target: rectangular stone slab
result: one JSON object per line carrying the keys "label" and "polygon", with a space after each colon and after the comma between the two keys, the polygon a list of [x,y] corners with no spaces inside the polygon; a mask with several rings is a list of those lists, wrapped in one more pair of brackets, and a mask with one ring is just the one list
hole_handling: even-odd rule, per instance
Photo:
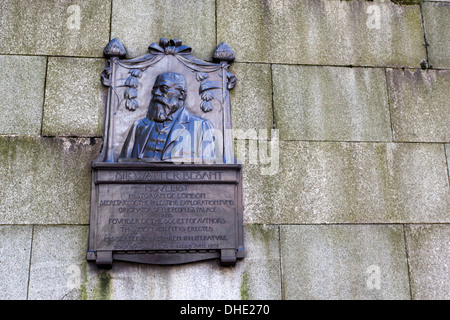
{"label": "rectangular stone slab", "polygon": [[376,66],[399,65],[419,67],[420,63],[426,59],[420,9],[419,5],[397,5],[389,1],[362,1],[294,0],[288,1],[276,0],[260,1],[238,0],[222,0],[217,2],[217,38],[228,43],[236,52],[236,62],[259,62],[293,64],[334,65],[363,65]]}
{"label": "rectangular stone slab", "polygon": [[98,155],[101,144],[98,139],[74,138],[48,138],[24,136],[0,136],[0,199],[0,224],[86,224],[89,216],[90,174],[90,163]]}
{"label": "rectangular stone slab", "polygon": [[244,203],[246,223],[264,223],[287,224],[310,223],[426,223],[449,222],[450,193],[444,144],[408,143],[318,142],[299,141],[280,141],[279,171],[271,176],[261,174],[261,166],[246,164],[243,174]]}
{"label": "rectangular stone slab", "polygon": [[111,0],[97,0],[73,1],[69,0],[49,1],[19,0],[1,0],[0,5],[0,11],[2,15],[0,22],[0,53],[13,54],[44,55],[80,56],[89,57],[102,57],[104,44],[108,42],[109,38]]}
{"label": "rectangular stone slab", "polygon": [[0,101],[0,134],[41,135],[41,129],[42,117],[44,98],[44,90],[46,74],[46,66],[47,62],[45,57],[28,56],[0,55],[0,96],[2,97]]}

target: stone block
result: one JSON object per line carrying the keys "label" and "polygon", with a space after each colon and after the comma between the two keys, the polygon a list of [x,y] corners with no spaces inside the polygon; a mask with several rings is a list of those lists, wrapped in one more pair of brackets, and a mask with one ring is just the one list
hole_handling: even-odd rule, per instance
{"label": "stone block", "polygon": [[429,142],[450,142],[450,117],[449,106],[450,70],[416,70],[386,69],[391,107],[391,115],[394,141]]}
{"label": "stone block", "polygon": [[410,225],[406,226],[406,239],[409,257],[412,298],[416,300],[450,300],[450,289],[449,291],[450,275],[449,269],[450,263],[450,226],[443,224],[435,224],[431,225]]}
{"label": "stone block", "polygon": [[235,0],[217,1],[217,36],[220,41],[225,41],[235,50],[237,62],[259,62],[292,64],[351,65],[379,66],[400,65],[419,67],[420,62],[426,59],[420,9],[418,5],[404,6],[396,5],[389,1],[355,1],[301,0],[290,1],[274,0],[267,1]]}
{"label": "stone block", "polygon": [[101,136],[102,132],[102,97],[103,87],[100,80],[100,74],[103,69],[104,63],[104,59],[55,57],[50,57],[48,61],[48,65],[42,134],[53,136],[57,135],[80,136]]}
{"label": "stone block", "polygon": [[355,68],[273,65],[273,75],[274,105],[276,125],[280,132],[280,140],[320,140],[343,141],[391,141],[391,129],[385,77],[384,70],[373,68]]}
{"label": "stone block", "polygon": [[[244,133],[249,130],[255,131],[259,137],[259,130],[266,132],[273,127],[272,92],[272,80],[270,66],[265,64],[255,64],[233,63],[229,71],[236,75],[237,79],[237,83],[235,87],[231,92],[231,99],[233,114],[233,126],[235,129],[242,130]],[[240,139],[246,137],[236,133],[235,138]],[[252,134],[248,134],[249,138],[253,138]]]}
{"label": "stone block", "polygon": [[402,226],[390,225],[299,225],[295,226],[281,226],[281,252],[283,275],[283,299],[346,300],[397,300],[410,299],[408,272],[403,230]]}
{"label": "stone block", "polygon": [[245,164],[243,170],[244,218],[247,223],[289,224],[308,223],[398,223],[449,222],[450,192],[443,145],[437,144],[407,143],[403,144],[391,143],[355,143],[280,141],[279,160],[279,171],[273,175],[262,175],[260,165]]}
{"label": "stone block", "polygon": [[87,227],[83,226],[36,226],[33,242],[33,253],[30,276],[30,299],[59,299],[132,300],[148,299],[163,300],[184,299],[190,300],[239,299],[281,299],[278,234],[278,226],[248,226],[246,233],[247,256],[244,260],[240,260],[235,267],[226,268],[219,266],[218,261],[208,261],[176,266],[156,266],[128,263],[114,262],[112,269],[107,271],[97,268],[95,264],[87,263],[85,258]]}
{"label": "stone block", "polygon": [[0,226],[0,300],[27,300],[28,280],[31,248],[32,230],[32,226],[8,226]]}
{"label": "stone block", "polygon": [[450,44],[450,35],[448,31],[448,25],[450,21],[450,2],[435,3],[429,2],[422,5],[425,33],[428,44],[428,56],[430,65],[434,68],[450,68],[450,54],[449,50]]}
{"label": "stone block", "polygon": [[33,241],[33,250],[30,269],[29,300],[75,300],[84,298],[86,294],[84,285],[87,280],[86,263],[86,243],[88,227],[84,226],[35,226]]}
{"label": "stone block", "polygon": [[0,191],[0,224],[84,224],[88,223],[91,183],[91,161],[98,156],[101,143],[100,139],[47,138],[2,136],[0,140]]}
{"label": "stone block", "polygon": [[42,112],[44,100],[44,88],[46,72],[46,57],[18,56],[0,56],[0,94],[2,98],[0,102],[0,134],[18,134],[39,135],[41,131]]}
{"label": "stone block", "polygon": [[[127,57],[135,57],[147,53],[147,49],[150,44],[154,42],[159,43],[160,38],[173,39],[178,39],[182,40],[183,44],[191,47],[195,56],[199,58],[211,61],[213,53],[216,47],[215,22],[215,0],[188,1],[184,0],[171,0],[167,1],[153,0],[149,1],[129,0],[115,0],[113,4],[111,31],[112,38],[116,38],[122,42],[127,51]],[[219,38],[218,42],[223,42]]]}
{"label": "stone block", "polygon": [[104,46],[108,43],[109,39],[111,0],[97,0],[79,1],[65,0],[55,1],[47,0],[41,1],[25,0],[2,0],[0,4],[0,11],[2,15],[0,22],[0,53],[14,54],[47,55],[81,56],[98,57],[102,56]]}

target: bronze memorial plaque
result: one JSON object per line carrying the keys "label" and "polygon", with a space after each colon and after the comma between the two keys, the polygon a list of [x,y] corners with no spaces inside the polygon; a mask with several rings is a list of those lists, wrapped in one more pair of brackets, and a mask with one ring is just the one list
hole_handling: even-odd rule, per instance
{"label": "bronze memorial plaque", "polygon": [[114,38],[105,48],[104,54],[109,59],[101,76],[103,83],[109,89],[104,111],[104,144],[101,154],[92,164],[92,184],[90,222],[87,257],[88,261],[95,261],[99,267],[110,268],[115,260],[152,264],[178,264],[218,258],[223,266],[233,266],[238,258],[244,258],[241,164],[234,158],[231,110],[229,91],[235,86],[236,77],[228,71],[228,66],[234,59],[234,54],[225,43],[219,44],[213,56],[214,62],[207,62],[191,56],[191,49],[180,41],[161,39],[159,44],[153,43],[149,46],[149,53],[133,59],[125,59],[126,52],[122,44]]}

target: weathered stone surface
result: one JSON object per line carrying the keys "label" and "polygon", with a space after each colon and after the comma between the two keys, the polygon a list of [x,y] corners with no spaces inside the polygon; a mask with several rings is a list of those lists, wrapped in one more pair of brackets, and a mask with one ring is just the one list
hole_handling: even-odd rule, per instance
{"label": "weathered stone surface", "polygon": [[300,0],[290,1],[272,0],[268,1],[226,0],[217,2],[217,35],[220,40],[228,43],[235,51],[237,62],[260,62],[337,65],[368,65],[372,66],[389,65],[402,65],[419,67],[421,60],[426,60],[420,10],[419,5],[407,6],[398,6],[389,1],[354,1]]}
{"label": "weathered stone surface", "polygon": [[244,199],[244,218],[247,223],[273,223],[277,224],[302,223],[394,223],[449,222],[450,194],[443,144],[355,143],[311,142],[294,142],[280,141],[279,173],[272,175],[261,175],[261,165],[245,164],[243,181]]}
{"label": "weathered stone surface", "polygon": [[403,232],[402,226],[384,225],[307,225],[299,226],[281,226],[281,257],[283,273],[283,298],[288,299],[375,299],[381,300],[394,299],[410,299],[407,262]]}
{"label": "weathered stone surface", "polygon": [[385,75],[383,69],[301,66],[273,65],[274,103],[276,126],[280,131],[280,140],[321,140],[344,141],[391,141],[391,129]]}
{"label": "weathered stone surface", "polygon": [[429,44],[428,51],[428,56],[430,65],[435,68],[450,68],[450,35],[448,31],[448,27],[450,19],[450,2],[434,3],[429,2],[422,5],[426,38]]}
{"label": "weathered stone surface", "polygon": [[450,272],[449,268],[450,264],[450,225],[443,225],[436,224],[434,225],[410,225],[406,227],[406,236],[409,258],[411,281],[412,298],[418,300],[450,300],[450,295],[449,285],[450,281]]}
{"label": "weathered stone surface", "polygon": [[115,0],[113,6],[111,30],[112,38],[118,38],[123,44],[127,51],[127,57],[135,57],[147,53],[147,47],[154,42],[158,43],[160,38],[173,39],[181,39],[184,44],[193,48],[193,54],[201,59],[211,60],[216,46],[215,29],[215,0],[188,1],[182,0],[173,0],[165,1],[153,0],[149,1],[129,0]]}
{"label": "weathered stone surface", "polygon": [[449,104],[450,70],[415,70],[387,69],[387,76],[390,100],[391,104],[391,111],[393,134],[394,141],[431,142],[450,142],[450,119]]}
{"label": "weathered stone surface", "polygon": [[85,285],[87,277],[85,256],[87,231],[87,226],[35,226],[33,238],[33,250],[30,271],[29,300],[46,300],[79,299],[85,297]]}
{"label": "weathered stone surface", "polygon": [[108,43],[109,39],[110,16],[111,0],[99,0],[77,1],[75,5],[73,0],[50,1],[16,0],[2,0],[0,4],[0,11],[2,15],[0,22],[0,53],[17,54],[46,55],[81,56],[98,57],[102,56],[104,46]]}
{"label": "weathered stone surface", "polygon": [[90,168],[92,160],[98,156],[99,150],[101,144],[99,140],[91,139],[14,137],[2,136],[0,140],[0,191],[0,224],[84,224],[88,222],[91,184],[91,172]]}
{"label": "weathered stone surface", "polygon": [[17,56],[0,56],[0,95],[2,98],[0,101],[0,134],[20,134],[39,135],[41,131],[42,112],[44,99],[44,87],[46,71],[46,57]]}
{"label": "weathered stone surface", "polygon": [[[273,126],[272,93],[272,80],[270,66],[265,64],[255,64],[233,63],[229,71],[236,74],[238,78],[236,87],[231,92],[231,100],[233,112],[233,128],[239,130],[243,133],[249,130],[254,130],[259,137],[259,130],[269,131]],[[244,138],[237,130],[235,137],[236,139]],[[253,138],[251,134],[248,138]]]}
{"label": "weathered stone surface", "polygon": [[0,300],[23,300],[27,299],[28,281],[32,232],[32,226],[0,226]]}
{"label": "weathered stone surface", "polygon": [[100,74],[103,70],[104,60],[102,59],[54,57],[50,57],[48,63],[45,101],[44,110],[42,134],[47,135],[90,136],[101,136],[102,132],[102,85],[100,79]]}
{"label": "weathered stone surface", "polygon": [[240,290],[242,299],[256,300],[257,299],[277,300],[281,299],[281,279],[279,247],[279,227],[267,225],[247,225],[245,228],[245,246],[247,251],[245,259],[242,261],[245,266],[240,281],[241,285]]}
{"label": "weathered stone surface", "polygon": [[[208,261],[176,266],[152,266],[123,263],[118,262],[114,264],[113,269],[106,274],[101,274],[95,265],[88,265],[89,274],[95,273],[100,276],[94,278],[89,276],[91,280],[87,287],[88,299],[156,299],[172,300],[177,299],[197,300],[234,299],[281,299],[281,294],[278,237],[278,227],[266,227],[252,226],[246,233],[246,246],[248,251],[245,259],[238,262],[236,266],[231,268],[220,267],[217,261]],[[99,292],[97,288],[102,287],[103,281],[103,289]]]}
{"label": "weathered stone surface", "polygon": [[33,241],[33,253],[30,277],[30,299],[118,299],[122,300],[137,299],[280,299],[281,295],[278,235],[278,226],[248,226],[246,234],[247,257],[232,268],[220,267],[217,261],[209,261],[177,266],[154,266],[115,262],[111,270],[105,271],[97,268],[95,264],[87,263],[85,258],[87,227],[81,226],[37,226]]}

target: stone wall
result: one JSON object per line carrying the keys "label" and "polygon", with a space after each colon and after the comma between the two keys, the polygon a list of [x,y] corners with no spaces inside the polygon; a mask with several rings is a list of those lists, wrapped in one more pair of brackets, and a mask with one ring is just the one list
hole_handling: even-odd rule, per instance
{"label": "stone wall", "polygon": [[[0,299],[450,299],[450,188],[449,184],[450,138],[450,1],[228,0],[39,0],[1,0],[0,11]],[[85,260],[91,183],[90,165],[102,146],[102,107],[105,92],[99,76],[104,64],[103,47],[115,36],[125,45],[129,58],[145,53],[149,44],[163,37],[182,39],[198,57],[209,60],[217,44],[225,40],[237,56],[230,69],[239,79],[232,95],[235,128],[241,129],[236,149],[244,164],[244,214],[247,257],[232,268],[223,268],[215,261],[168,267],[115,263],[112,270],[100,270]]]}

